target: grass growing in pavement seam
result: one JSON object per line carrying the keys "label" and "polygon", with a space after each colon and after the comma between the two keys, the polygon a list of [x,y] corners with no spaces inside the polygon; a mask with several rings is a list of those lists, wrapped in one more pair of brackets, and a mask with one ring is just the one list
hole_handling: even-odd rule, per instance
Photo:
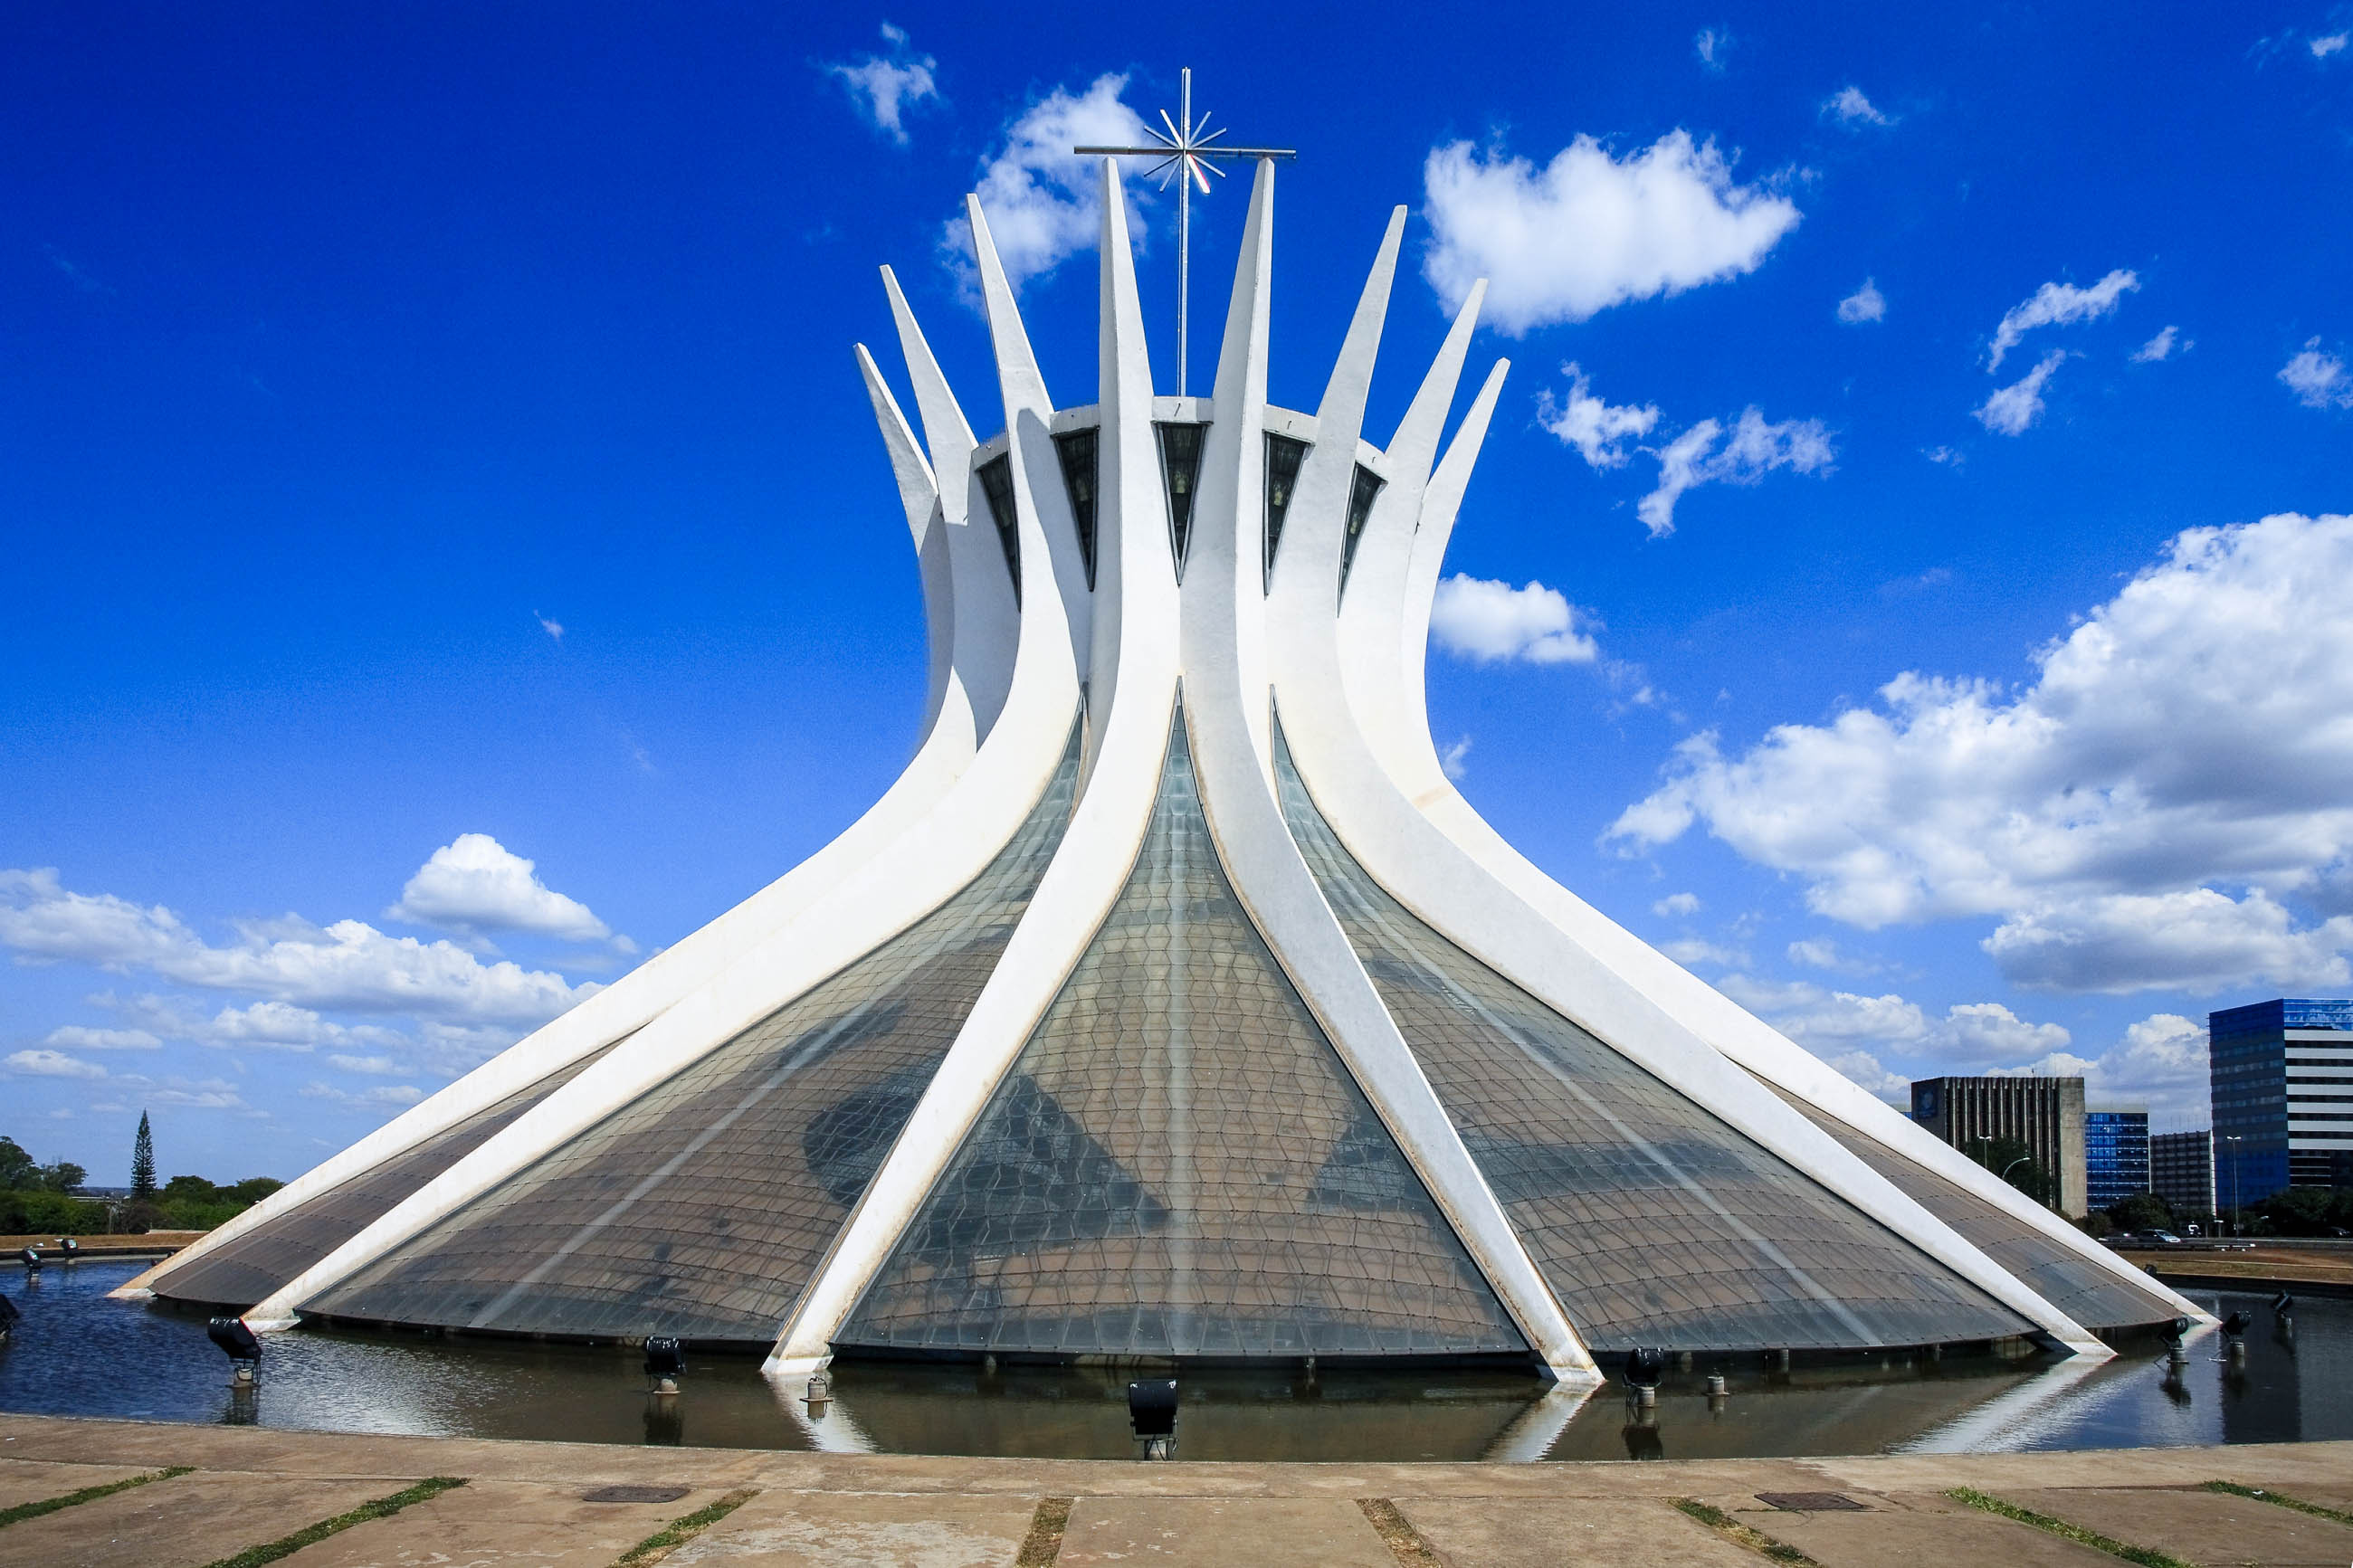
{"label": "grass growing in pavement seam", "polygon": [[1051,1568],[1057,1561],[1075,1499],[1048,1496],[1040,1500],[1033,1518],[1032,1525],[1017,1556],[1014,1568]]}
{"label": "grass growing in pavement seam", "polygon": [[190,1472],[195,1467],[180,1466],[146,1473],[48,1499],[28,1502],[0,1510],[0,1528],[155,1481],[171,1479]]}
{"label": "grass growing in pavement seam", "polygon": [[1356,1499],[1358,1507],[1388,1546],[1402,1568],[1441,1568],[1442,1561],[1390,1499],[1382,1498]]}
{"label": "grass growing in pavement seam", "polygon": [[1693,1499],[1676,1498],[1669,1500],[1676,1509],[1725,1538],[1778,1563],[1820,1568],[1815,1560],[1796,1547],[1778,1542],[1717,1509]]}
{"label": "grass growing in pavement seam", "polygon": [[2206,1482],[2201,1489],[2273,1503],[2314,1516],[2353,1526],[2353,1513],[2316,1504],[2273,1490],[2251,1488],[2222,1480]]}
{"label": "grass growing in pavement seam", "polygon": [[2042,1514],[1966,1487],[1951,1489],[1944,1495],[1978,1510],[2024,1523],[2084,1545],[2090,1546],[2147,1568],[2194,1568],[2193,1564],[2159,1550],[2129,1544],[2053,1517]]}
{"label": "grass growing in pavement seam", "polygon": [[666,1528],[638,1543],[616,1561],[615,1568],[649,1568],[680,1546],[724,1518],[757,1494],[757,1489],[744,1489],[726,1494],[710,1505],[671,1521]]}
{"label": "grass growing in pavement seam", "polygon": [[463,1478],[433,1477],[391,1495],[366,1502],[347,1512],[315,1523],[275,1542],[255,1546],[233,1556],[217,1560],[206,1568],[260,1568],[343,1531],[371,1521],[390,1516],[409,1506],[466,1484]]}

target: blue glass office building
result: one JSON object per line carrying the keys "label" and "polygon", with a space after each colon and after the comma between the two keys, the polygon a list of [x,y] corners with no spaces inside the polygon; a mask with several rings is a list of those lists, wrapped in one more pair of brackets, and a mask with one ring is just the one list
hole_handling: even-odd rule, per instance
{"label": "blue glass office building", "polygon": [[2210,1014],[2210,1064],[2217,1202],[2226,1209],[2253,1204],[2289,1185],[2353,1185],[2353,1000],[2280,999]]}
{"label": "blue glass office building", "polygon": [[2087,1205],[2093,1210],[2104,1209],[2134,1194],[2150,1190],[2148,1113],[2145,1110],[2088,1110],[2084,1117]]}

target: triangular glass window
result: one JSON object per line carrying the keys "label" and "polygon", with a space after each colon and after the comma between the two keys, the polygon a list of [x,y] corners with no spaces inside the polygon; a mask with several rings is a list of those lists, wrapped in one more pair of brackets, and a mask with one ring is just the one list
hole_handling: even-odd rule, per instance
{"label": "triangular glass window", "polygon": [[850,1318],[836,1343],[902,1350],[1109,1356],[1526,1355],[1525,1342],[1252,924],[1224,873],[1199,804],[1180,709],[1172,731],[1158,802],[1125,889]]}
{"label": "triangular glass window", "polygon": [[1009,456],[1002,455],[980,466],[976,473],[981,484],[995,523],[1010,575],[1017,608],[1020,603],[1021,584],[1018,513],[1010,471]]}
{"label": "triangular glass window", "polygon": [[1269,579],[1302,463],[1310,444],[1270,432],[1265,438],[1264,570]]}
{"label": "triangular glass window", "polygon": [[1155,425],[1159,443],[1169,515],[1173,552],[1180,582],[1184,569],[1197,491],[1206,424],[1163,422]]}
{"label": "triangular glass window", "polygon": [[1054,438],[1074,521],[1089,589],[1094,586],[1095,574],[1099,469],[1099,429],[1092,427],[1060,435]]}
{"label": "triangular glass window", "polygon": [[1343,593],[1360,538],[1367,523],[1376,500],[1386,481],[1360,464],[1354,468],[1343,544],[1340,581]]}

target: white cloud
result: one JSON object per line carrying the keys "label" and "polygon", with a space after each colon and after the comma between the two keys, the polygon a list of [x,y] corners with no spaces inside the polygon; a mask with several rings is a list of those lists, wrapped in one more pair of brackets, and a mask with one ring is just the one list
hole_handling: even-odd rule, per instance
{"label": "white cloud", "polygon": [[1753,405],[1739,416],[1728,436],[1717,419],[1702,419],[1656,453],[1661,468],[1657,487],[1638,502],[1637,513],[1653,539],[1674,531],[1673,511],[1678,500],[1690,489],[1713,481],[1754,486],[1768,472],[1784,468],[1801,474],[1827,474],[1835,456],[1826,426],[1815,419],[1768,423]]}
{"label": "white cloud", "polygon": [[552,971],[525,971],[510,961],[488,964],[452,942],[390,937],[362,921],[345,920],[322,929],[294,917],[241,925],[236,944],[214,947],[163,906],[143,908],[111,895],[88,895],[63,889],[54,868],[0,870],[0,944],[16,950],[19,963],[77,962],[123,973],[147,973],[190,986],[255,994],[301,1005],[364,1012],[407,1012],[479,1021],[541,1023],[598,988],[571,985]]}
{"label": "white cloud", "polygon": [[1932,462],[1958,468],[1966,466],[1966,455],[1951,446],[1940,446],[1931,448],[1923,448],[1922,455]]}
{"label": "white cloud", "polygon": [[2336,34],[2313,37],[2308,42],[2309,52],[2315,59],[2324,59],[2345,49],[2349,40],[2353,40],[2353,34],[2340,32]]}
{"label": "white cloud", "polygon": [[2087,289],[2054,281],[2044,283],[2031,297],[2008,310],[2000,320],[1989,351],[1988,371],[1998,369],[2010,349],[2018,345],[2026,332],[2048,325],[2063,325],[2097,319],[2116,310],[2124,293],[2140,287],[2136,271],[2116,268]]}
{"label": "white cloud", "polygon": [[1465,734],[1442,751],[1440,758],[1441,768],[1446,777],[1451,780],[1460,780],[1467,774],[1467,755],[1472,745],[1472,738]]}
{"label": "white cloud", "polygon": [[2178,342],[2178,327],[2169,323],[2147,342],[2129,357],[2133,363],[2158,363],[2169,359],[2177,351],[2185,352],[2192,345],[2186,342]]}
{"label": "white cloud", "polygon": [[107,1076],[106,1069],[99,1065],[83,1061],[52,1049],[26,1049],[12,1053],[5,1059],[5,1065],[12,1072],[25,1076],[90,1079],[102,1079]]}
{"label": "white cloud", "polygon": [[1746,954],[1697,938],[1684,938],[1658,943],[1659,951],[1685,967],[1704,963],[1727,968],[1738,968],[1746,963]]}
{"label": "white cloud", "polygon": [[1590,136],[1580,136],[1540,170],[1525,159],[1477,153],[1466,141],[1434,148],[1425,163],[1426,213],[1434,235],[1424,262],[1425,276],[1443,300],[1457,306],[1477,278],[1490,279],[1485,312],[1499,331],[1516,336],[1536,327],[1584,320],[1612,305],[1688,289],[1752,271],[1800,218],[1794,203],[1759,184],[1736,185],[1729,162],[1712,142],[1699,145],[1680,128],[1620,161]]}
{"label": "white cloud", "polygon": [[379,1110],[401,1109],[416,1103],[423,1098],[422,1090],[411,1085],[378,1085],[355,1094],[321,1082],[311,1081],[298,1091],[305,1098],[325,1100],[353,1109]]}
{"label": "white cloud", "polygon": [[1430,620],[1432,637],[1446,650],[1482,664],[1513,660],[1540,664],[1594,662],[1599,652],[1594,637],[1577,627],[1578,614],[1560,593],[1534,581],[1516,590],[1504,582],[1477,579],[1460,573],[1442,581],[1436,589]]}
{"label": "white cloud", "polygon": [[1589,466],[1601,470],[1623,466],[1630,455],[1625,443],[1649,434],[1661,416],[1657,405],[1611,405],[1591,393],[1589,379],[1575,361],[1563,365],[1563,372],[1571,381],[1565,401],[1556,399],[1549,388],[1539,393],[1537,420],[1540,426],[1565,443],[1577,448]]}
{"label": "white cloud", "polygon": [[2320,338],[2315,337],[2280,370],[2276,378],[2295,393],[2304,405],[2310,408],[2353,407],[2353,378],[2341,356],[2319,350]]}
{"label": "white cloud", "polygon": [[69,1025],[53,1029],[43,1042],[46,1046],[75,1049],[119,1050],[150,1050],[159,1048],[162,1043],[158,1037],[143,1029],[111,1029]]}
{"label": "white cloud", "polygon": [[[1666,784],[1623,812],[1606,837],[1634,848],[1672,840],[1698,822],[1749,860],[1802,877],[1810,908],[1856,927],[1991,915],[2000,922],[1982,945],[2020,984],[2097,992],[2347,984],[2343,953],[2353,947],[2353,620],[2340,610],[2353,585],[2353,517],[2281,514],[2250,525],[2188,530],[2116,595],[2036,654],[2037,676],[2021,689],[1906,672],[1881,689],[1878,705],[1847,709],[1825,724],[1782,724],[1736,759],[1704,734],[1682,744]],[[2289,898],[2339,913],[2299,925]]]}
{"label": "white cloud", "polygon": [[561,623],[534,611],[534,617],[544,631],[554,640],[560,643],[565,634],[565,627]]}
{"label": "white cloud", "polygon": [[1862,286],[1852,294],[1840,300],[1836,308],[1836,317],[1841,323],[1857,324],[1880,321],[1884,319],[1886,309],[1884,296],[1876,289],[1874,279],[1867,277]]}
{"label": "white cloud", "polygon": [[[536,876],[534,862],[513,854],[488,834],[466,833],[435,852],[405,886],[400,901],[385,911],[388,917],[475,936],[504,931],[524,931],[579,942],[615,941],[609,928],[582,903],[549,889]],[[635,946],[619,938],[615,944],[631,952]]]}
{"label": "white cloud", "polygon": [[940,97],[934,73],[938,64],[934,57],[911,53],[907,32],[886,22],[880,30],[890,47],[889,58],[869,55],[856,61],[828,64],[826,71],[844,84],[863,117],[871,125],[902,146],[909,141],[903,122],[906,110]]}
{"label": "white cloud", "polygon": [[1876,972],[1882,965],[1843,952],[1834,941],[1825,938],[1810,938],[1791,942],[1785,950],[1790,961],[1802,965],[1832,973],[1853,974],[1867,974]]}
{"label": "white cloud", "polygon": [[2018,437],[2038,421],[2044,409],[2042,387],[2068,356],[2066,350],[2052,350],[2020,381],[1993,393],[1974,416],[1992,433]]}
{"label": "white cloud", "polygon": [[1704,68],[1713,73],[1721,74],[1726,68],[1729,53],[1734,41],[1729,29],[1720,27],[1707,27],[1697,31],[1694,42],[1695,55]]}
{"label": "white cloud", "polygon": [[397,1076],[408,1070],[390,1058],[383,1056],[358,1057],[334,1053],[327,1058],[331,1064],[344,1071],[371,1076]]}
{"label": "white cloud", "polygon": [[[1004,147],[986,163],[976,189],[1007,276],[1015,287],[1054,269],[1063,259],[1094,247],[1101,219],[1094,161],[1071,153],[1078,145],[1141,145],[1148,142],[1143,121],[1119,99],[1129,79],[1122,74],[1105,74],[1076,96],[1060,87],[1024,110],[1007,129]],[[971,237],[961,212],[945,226],[942,247],[962,277],[972,279]],[[1130,201],[1145,200],[1145,186],[1130,190]]]}
{"label": "white cloud", "polygon": [[1686,918],[1698,912],[1703,906],[1699,897],[1690,892],[1684,891],[1670,895],[1654,902],[1652,908],[1654,913],[1663,918]]}
{"label": "white cloud", "polygon": [[1889,126],[1895,122],[1894,119],[1875,108],[1859,88],[1849,84],[1823,102],[1820,112],[1823,118],[1831,119],[1850,129],[1864,126]]}

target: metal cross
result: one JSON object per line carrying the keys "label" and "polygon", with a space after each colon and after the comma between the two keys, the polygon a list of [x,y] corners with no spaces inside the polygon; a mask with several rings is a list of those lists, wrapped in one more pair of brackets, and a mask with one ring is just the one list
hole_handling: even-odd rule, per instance
{"label": "metal cross", "polygon": [[1170,178],[1177,180],[1179,193],[1177,336],[1178,340],[1177,395],[1187,395],[1187,378],[1189,276],[1189,194],[1196,183],[1206,196],[1211,189],[1206,174],[1226,177],[1213,159],[1293,159],[1296,150],[1287,149],[1209,145],[1227,133],[1224,129],[1209,132],[1207,111],[1196,121],[1190,110],[1190,68],[1180,70],[1180,103],[1176,119],[1173,122],[1165,109],[1158,112],[1166,132],[1145,127],[1158,145],[1135,147],[1080,146],[1072,150],[1078,155],[1146,156],[1160,160],[1146,174],[1162,176],[1161,188],[1165,190]]}

